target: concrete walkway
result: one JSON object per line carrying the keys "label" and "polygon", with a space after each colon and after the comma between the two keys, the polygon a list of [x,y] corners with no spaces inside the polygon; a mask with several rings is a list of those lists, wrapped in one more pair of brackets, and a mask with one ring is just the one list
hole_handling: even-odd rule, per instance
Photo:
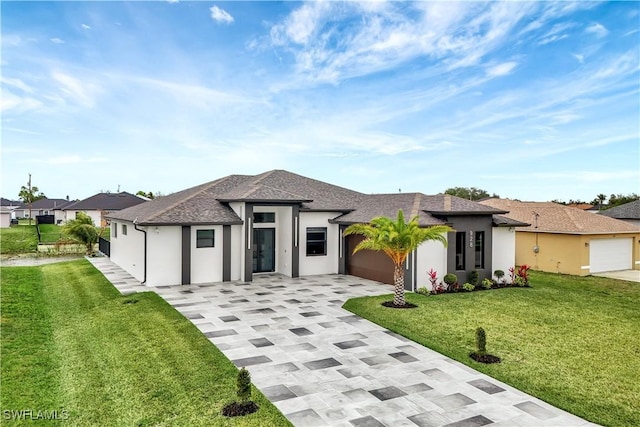
{"label": "concrete walkway", "polygon": [[594,274],[594,276],[610,278],[621,280],[636,282],[640,283],[640,270],[622,270],[624,271],[603,272]]}
{"label": "concrete walkway", "polygon": [[350,276],[327,275],[293,279],[277,275],[257,275],[252,283],[234,282],[178,286],[144,287],[106,258],[89,259],[117,288],[126,293],[142,290],[155,291],[190,320],[238,367],[245,366],[251,373],[253,382],[285,415],[296,426],[514,426],[580,426],[595,425],[556,408],[342,309],[341,305],[350,297],[373,295],[392,291],[378,283]]}

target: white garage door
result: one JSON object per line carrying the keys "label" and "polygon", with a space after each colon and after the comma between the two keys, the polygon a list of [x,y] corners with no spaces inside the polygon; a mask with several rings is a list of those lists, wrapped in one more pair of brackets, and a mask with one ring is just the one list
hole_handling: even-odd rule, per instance
{"label": "white garage door", "polygon": [[615,239],[594,239],[590,241],[590,272],[593,273],[608,271],[625,270],[632,268],[632,238],[617,238]]}

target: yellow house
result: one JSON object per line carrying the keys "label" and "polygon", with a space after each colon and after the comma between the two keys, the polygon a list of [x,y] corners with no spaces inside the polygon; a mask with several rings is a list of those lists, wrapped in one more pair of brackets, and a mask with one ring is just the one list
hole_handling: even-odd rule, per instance
{"label": "yellow house", "polygon": [[640,271],[640,227],[623,221],[551,202],[522,202],[513,200],[492,198],[479,203],[509,212],[506,217],[530,224],[528,227],[517,227],[516,232],[516,248],[515,261],[517,265],[527,264],[536,270],[582,276],[600,272],[635,269]]}

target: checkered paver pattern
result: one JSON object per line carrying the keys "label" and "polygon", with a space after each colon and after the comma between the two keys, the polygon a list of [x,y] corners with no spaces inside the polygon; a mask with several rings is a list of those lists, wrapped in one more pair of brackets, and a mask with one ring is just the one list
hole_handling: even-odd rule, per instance
{"label": "checkered paver pattern", "polygon": [[256,275],[252,283],[232,282],[194,285],[147,287],[141,285],[105,258],[91,260],[118,288],[126,292],[141,290],[155,291],[182,313],[238,367],[245,366],[250,371],[253,382],[296,426],[542,426],[586,426],[591,424],[446,357],[343,310],[340,306],[349,298],[391,292],[385,285],[350,276],[326,275],[290,279],[279,275]]}

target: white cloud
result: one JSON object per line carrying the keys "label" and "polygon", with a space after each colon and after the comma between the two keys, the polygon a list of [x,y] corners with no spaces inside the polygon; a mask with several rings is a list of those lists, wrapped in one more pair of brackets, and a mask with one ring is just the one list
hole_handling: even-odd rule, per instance
{"label": "white cloud", "polygon": [[56,44],[64,44],[65,42],[65,41],[59,38],[55,37],[56,38],[51,38],[50,41]]}
{"label": "white cloud", "polygon": [[81,27],[86,30],[88,30],[92,28],[88,25],[83,23],[82,25],[81,23]]}
{"label": "white cloud", "polygon": [[510,74],[514,68],[518,65],[516,62],[506,62],[501,64],[500,64],[489,67],[486,72],[489,77],[495,77],[504,76]]}
{"label": "white cloud", "polygon": [[5,77],[3,76],[1,77],[0,78],[0,82],[3,84],[14,87],[26,93],[32,93],[34,92],[33,88],[28,85],[21,80],[21,79]]}
{"label": "white cloud", "polygon": [[42,102],[29,96],[24,97],[18,96],[8,91],[3,90],[0,99],[0,112],[4,112],[11,111],[17,113],[36,110],[43,106]]}
{"label": "white cloud", "polygon": [[609,31],[602,25],[599,23],[594,23],[585,29],[585,32],[594,34],[598,37],[603,37],[607,35]]}
{"label": "white cloud", "polygon": [[100,88],[95,84],[87,81],[83,81],[62,72],[53,72],[52,75],[53,80],[59,84],[58,88],[66,98],[78,103],[85,107],[92,107],[95,102],[95,96],[100,92]]}
{"label": "white cloud", "polygon": [[88,163],[103,163],[109,160],[105,157],[98,156],[84,157],[77,154],[66,154],[64,155],[55,156],[44,159],[40,159],[39,163],[43,163],[53,165],[85,164]]}
{"label": "white cloud", "polygon": [[227,12],[217,6],[213,6],[209,9],[211,13],[211,18],[215,21],[219,23],[230,24],[234,22],[234,18]]}
{"label": "white cloud", "polygon": [[584,64],[584,60],[585,58],[584,54],[572,54],[574,53],[570,54],[581,64]]}

